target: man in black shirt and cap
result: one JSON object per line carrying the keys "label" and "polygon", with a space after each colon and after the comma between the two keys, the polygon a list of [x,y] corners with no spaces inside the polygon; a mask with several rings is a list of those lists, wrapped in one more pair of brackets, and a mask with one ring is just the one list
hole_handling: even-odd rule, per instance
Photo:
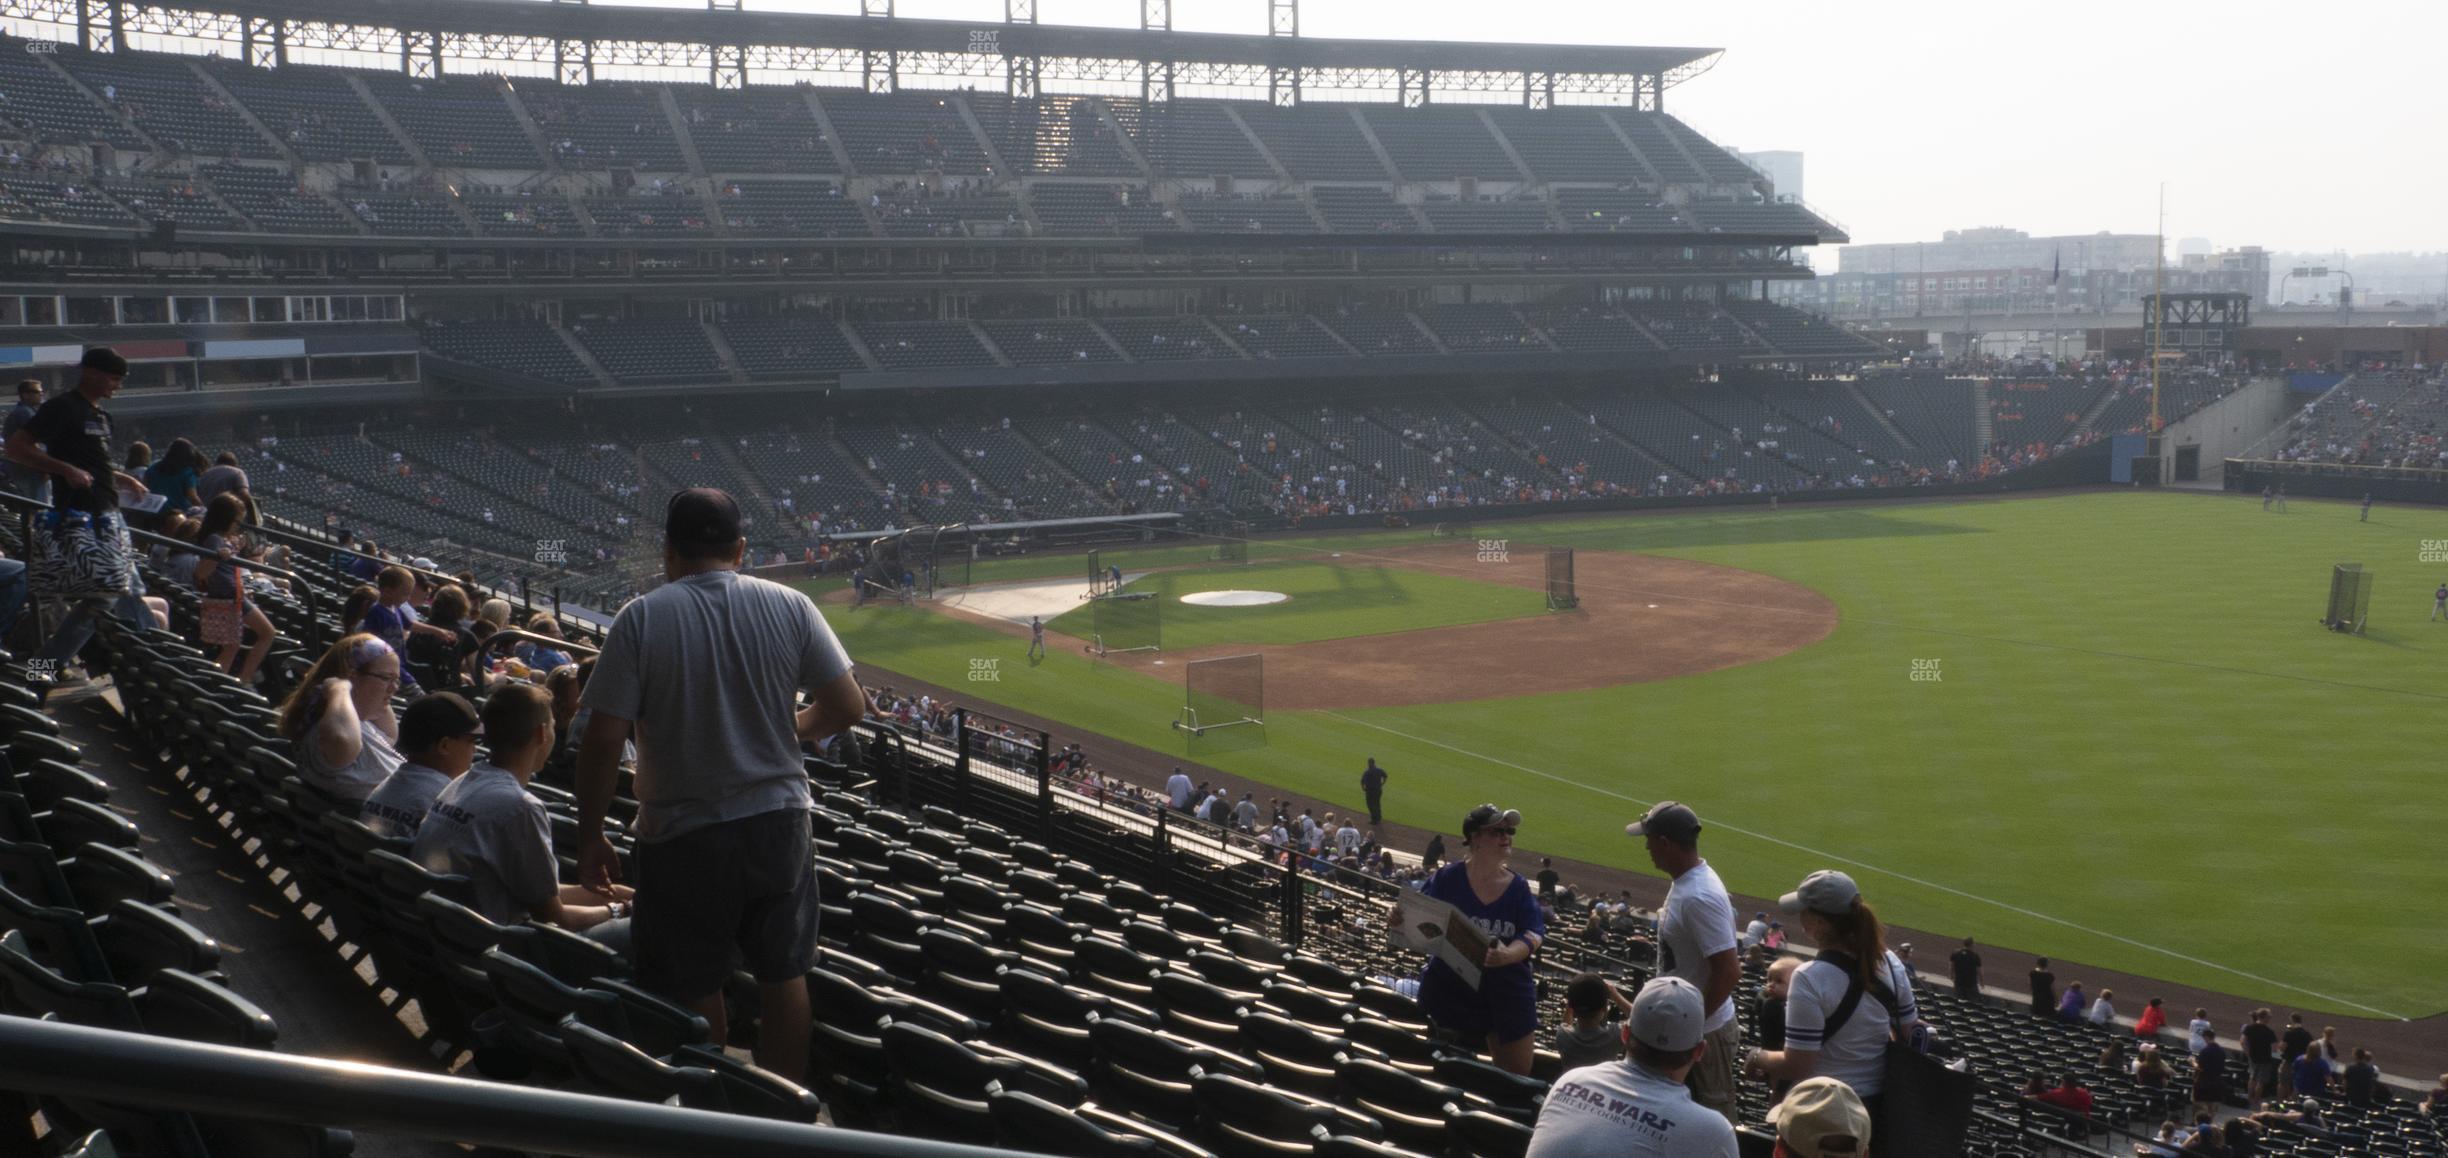
{"label": "man in black shirt and cap", "polygon": [[11,463],[52,477],[54,509],[37,523],[42,533],[55,534],[75,520],[90,521],[95,542],[118,541],[120,558],[128,562],[126,581],[119,596],[80,598],[36,657],[53,669],[75,656],[94,633],[93,616],[108,611],[132,626],[147,626],[150,614],[135,583],[132,554],[118,504],[121,490],[139,498],[148,492],[139,479],[114,470],[111,447],[112,417],[100,406],[119,391],[129,366],[126,360],[108,347],[93,347],[84,354],[76,387],[53,397],[6,440],[4,453]]}

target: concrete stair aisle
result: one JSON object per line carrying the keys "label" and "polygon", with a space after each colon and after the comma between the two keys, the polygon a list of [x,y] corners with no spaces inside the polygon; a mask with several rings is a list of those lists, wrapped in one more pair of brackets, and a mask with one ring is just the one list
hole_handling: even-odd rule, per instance
{"label": "concrete stair aisle", "polygon": [[1607,110],[1599,109],[1598,115],[1603,123],[1608,127],[1623,146],[1633,157],[1647,175],[1653,187],[1663,188],[1664,178],[1657,168]]}
{"label": "concrete stair aisle", "polygon": [[1016,440],[1029,448],[1039,462],[1043,463],[1052,471],[1069,482],[1082,494],[1099,503],[1106,503],[1102,489],[1092,485],[1060,458],[1046,451],[1044,447],[1019,424],[1015,424],[1011,432]]}
{"label": "concrete stair aisle", "polygon": [[496,79],[497,87],[503,101],[539,156],[547,172],[556,173],[560,171],[558,156],[541,127],[516,94],[515,88],[505,79]]}
{"label": "concrete stair aisle", "polygon": [[1850,399],[1877,422],[1890,436],[1903,446],[1920,449],[1919,444],[1912,439],[1888,417],[1882,408],[1877,405],[1861,390],[1856,382],[1847,380],[1843,387]]}
{"label": "concrete stair aisle", "polygon": [[730,381],[745,382],[749,376],[741,365],[737,356],[718,326],[701,318],[699,324]]}
{"label": "concrete stair aisle", "polygon": [[[1655,467],[1657,472],[1688,484],[1696,484],[1703,480],[1668,461],[1639,441],[1626,434],[1603,419],[1599,419],[1595,424],[1596,429],[1613,441],[1633,451],[1646,462]],[[1580,410],[1568,399],[1557,395],[1557,400],[1570,409]]]}
{"label": "concrete stair aisle", "polygon": [[1000,367],[1009,367],[1015,364],[987,332],[973,319],[962,319],[971,334],[983,347]]}
{"label": "concrete stair aisle", "polygon": [[361,77],[353,73],[344,71],[340,75],[378,121],[405,151],[419,171],[430,171],[435,167],[430,158],[397,121],[390,112],[372,92]]}
{"label": "concrete stair aisle", "polygon": [[[307,901],[261,840],[220,810],[201,780],[164,752],[150,751],[127,721],[125,699],[108,681],[57,692],[45,710],[84,754],[82,767],[113,786],[108,806],[141,829],[139,854],[172,876],[174,914],[219,942],[229,989],[268,1013],[279,1026],[279,1053],[335,1058],[431,1074],[448,1069],[440,1044],[429,1039],[421,1010],[408,996],[381,986],[361,947],[346,944],[321,909]],[[440,1158],[466,1152],[443,1144],[359,1134],[353,1152],[364,1158]]]}
{"label": "concrete stair aisle", "polygon": [[276,149],[284,161],[290,165],[292,172],[303,172],[305,167],[300,157],[287,141],[278,135],[198,62],[191,60],[187,64],[190,72],[211,92]]}
{"label": "concrete stair aisle", "polygon": [[[1219,106],[1226,116],[1242,133],[1254,151],[1266,161],[1272,171],[1271,175],[1280,180],[1289,181],[1294,180],[1288,170],[1259,136],[1249,126],[1246,121],[1230,103],[1224,103]],[[1319,224],[1322,232],[1324,227],[1322,219]]]}
{"label": "concrete stair aisle", "polygon": [[[1387,179],[1397,187],[1396,197],[1399,201],[1399,187],[1403,179],[1398,168],[1362,113],[1359,105],[1351,105],[1346,111],[1361,136],[1366,142],[1371,153],[1386,173]],[[1424,229],[1426,224],[1423,218],[1421,224]]]}
{"label": "concrete stair aisle", "polygon": [[119,125],[144,143],[156,159],[169,157],[170,152],[157,140],[96,91],[88,88],[55,59],[52,54],[32,54],[33,59],[49,69],[66,88],[82,94],[96,106],[108,113]]}
{"label": "concrete stair aisle", "polygon": [[2102,390],[2100,396],[2084,413],[2068,437],[2072,437],[2091,432],[2093,426],[2104,414],[2115,401],[2120,391],[2112,387]]}
{"label": "concrete stair aisle", "polygon": [[1110,104],[1102,100],[1097,100],[1095,107],[1100,120],[1113,135],[1117,147],[1133,164],[1141,176],[1153,182],[1156,174],[1134,140],[1113,113]]}
{"label": "concrete stair aisle", "polygon": [[600,385],[608,387],[616,385],[616,380],[602,363],[565,327],[559,323],[553,323],[552,330],[596,378]]}

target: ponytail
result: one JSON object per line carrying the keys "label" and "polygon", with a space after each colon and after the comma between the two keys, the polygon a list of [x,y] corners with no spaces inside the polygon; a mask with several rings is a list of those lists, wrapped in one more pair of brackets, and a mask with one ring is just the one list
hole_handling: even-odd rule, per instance
{"label": "ponytail", "polygon": [[1823,915],[1830,927],[1829,936],[1822,948],[1839,950],[1852,958],[1863,987],[1869,988],[1885,983],[1885,950],[1883,927],[1877,915],[1866,899],[1856,896],[1849,912],[1840,916]]}

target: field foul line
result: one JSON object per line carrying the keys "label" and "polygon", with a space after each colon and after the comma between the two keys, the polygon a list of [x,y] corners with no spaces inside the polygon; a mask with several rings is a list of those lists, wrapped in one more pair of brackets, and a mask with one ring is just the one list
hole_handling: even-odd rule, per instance
{"label": "field foul line", "polygon": [[[2251,973],[2043,913],[1948,886],[1712,819],[1705,822],[1738,834],[1845,865],[2057,925],[2187,963],[2371,1013],[2396,1021],[2412,1020],[2403,1015]],[[1646,808],[1654,803],[1534,768],[1333,711],[1321,711],[1316,714],[1368,728]]]}

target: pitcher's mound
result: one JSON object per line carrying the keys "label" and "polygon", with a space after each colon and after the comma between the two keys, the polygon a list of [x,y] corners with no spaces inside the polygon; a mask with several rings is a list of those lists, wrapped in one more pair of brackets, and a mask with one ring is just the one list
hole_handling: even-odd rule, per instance
{"label": "pitcher's mound", "polygon": [[1243,607],[1269,605],[1288,601],[1289,596],[1280,592],[1249,590],[1216,590],[1212,591],[1187,593],[1179,597],[1180,602],[1193,605],[1223,607]]}

